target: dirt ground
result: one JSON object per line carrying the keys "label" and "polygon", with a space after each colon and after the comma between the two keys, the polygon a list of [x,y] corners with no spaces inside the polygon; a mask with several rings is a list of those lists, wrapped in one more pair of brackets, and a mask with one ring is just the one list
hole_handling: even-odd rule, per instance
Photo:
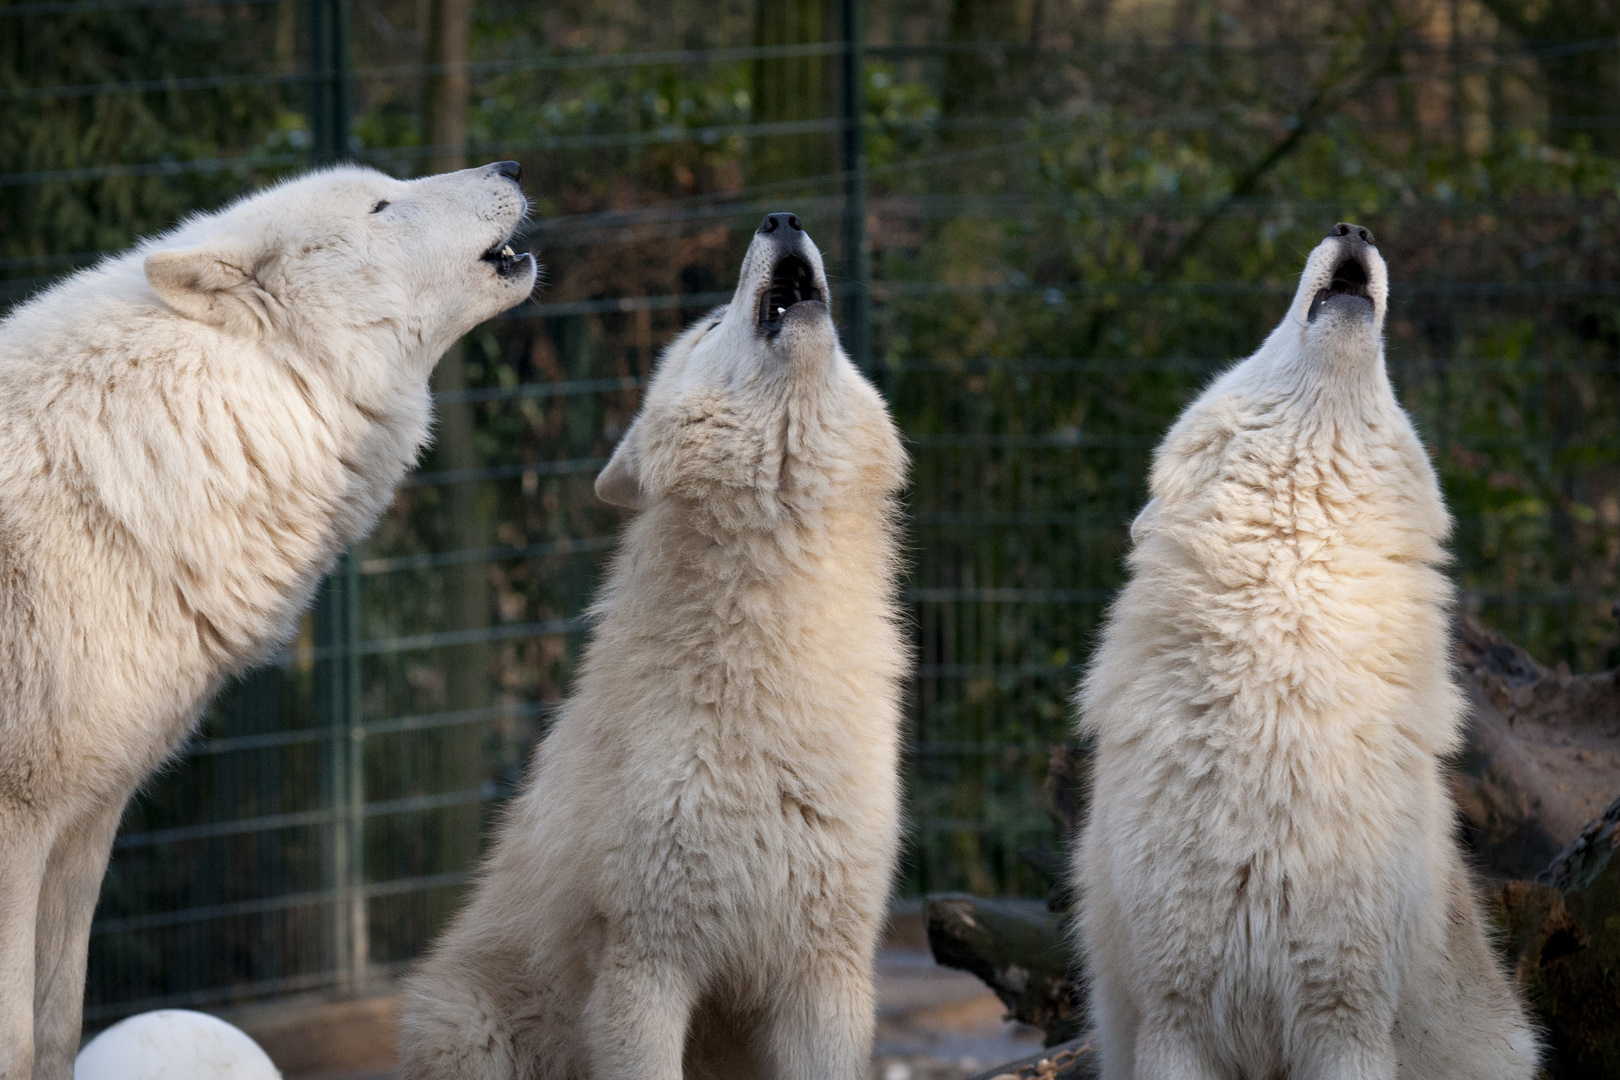
{"label": "dirt ground", "polygon": [[[927,950],[919,914],[904,911],[895,918],[878,965],[879,1017],[871,1080],[962,1080],[994,1065],[1029,1055],[1040,1048],[1040,1032],[1005,1020],[1001,1004],[977,978],[935,965]],[[351,1000],[287,1002],[220,1013],[245,1030],[263,1046],[288,1080],[394,1080],[397,998],[385,994]]]}

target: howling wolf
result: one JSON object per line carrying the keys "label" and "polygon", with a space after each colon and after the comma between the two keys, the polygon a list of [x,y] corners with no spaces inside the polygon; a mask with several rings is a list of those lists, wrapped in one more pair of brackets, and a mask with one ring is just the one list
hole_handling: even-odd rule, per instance
{"label": "howling wolf", "polygon": [[896,612],[896,496],[907,462],[883,401],[838,347],[820,255],[790,213],[766,217],[747,253],[733,301],[697,322],[665,353],[641,411],[595,486],[604,500],[637,510],[594,611],[595,630],[572,697],[537,752],[528,786],[506,817],[473,898],[407,988],[403,1016],[403,1075],[411,1080],[675,1080],[703,1076],[852,1080],[866,1075],[874,1022],[872,964],[898,841],[898,684],[907,662]]}
{"label": "howling wolf", "polygon": [[0,1080],[69,1080],[78,1046],[89,926],[120,812],[133,791],[185,738],[224,677],[264,658],[291,636],[322,575],[345,546],[368,532],[427,438],[432,414],[428,376],[455,338],[531,293],[537,269],[531,256],[513,254],[506,242],[527,211],[514,161],[409,182],[351,166],[303,176],[202,216],[59,284],[0,321]]}
{"label": "howling wolf", "polygon": [[1289,313],[1256,353],[1223,375],[1178,419],[1155,455],[1149,503],[1132,526],[1131,581],[1118,598],[1079,698],[1082,731],[1096,740],[1094,801],[1072,869],[1083,898],[1080,932],[1105,1080],[1390,1080],[1525,1080],[1536,1071],[1537,1042],[1514,992],[1495,964],[1457,841],[1439,760],[1458,745],[1464,705],[1450,673],[1444,543],[1450,524],[1428,457],[1389,387],[1381,345],[1389,282],[1369,230],[1340,223],[1310,256]]}

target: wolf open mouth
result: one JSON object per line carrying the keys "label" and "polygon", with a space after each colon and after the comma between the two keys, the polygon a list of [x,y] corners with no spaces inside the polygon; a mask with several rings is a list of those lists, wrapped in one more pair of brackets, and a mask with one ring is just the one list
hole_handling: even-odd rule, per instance
{"label": "wolf open mouth", "polygon": [[514,276],[525,262],[533,260],[533,255],[527,252],[517,254],[510,245],[510,237],[494,244],[480,256],[481,260],[490,263],[495,269],[498,275],[503,278]]}
{"label": "wolf open mouth", "polygon": [[806,260],[796,254],[788,254],[779,260],[774,269],[768,286],[761,295],[756,321],[762,328],[772,332],[779,329],[782,317],[795,304],[806,301],[825,302],[825,298],[816,284],[813,270]]}
{"label": "wolf open mouth", "polygon": [[1313,300],[1307,316],[1308,321],[1314,320],[1324,304],[1334,296],[1352,296],[1372,303],[1371,295],[1368,287],[1369,281],[1368,273],[1361,260],[1354,255],[1348,255],[1335,266],[1329,287],[1319,290]]}

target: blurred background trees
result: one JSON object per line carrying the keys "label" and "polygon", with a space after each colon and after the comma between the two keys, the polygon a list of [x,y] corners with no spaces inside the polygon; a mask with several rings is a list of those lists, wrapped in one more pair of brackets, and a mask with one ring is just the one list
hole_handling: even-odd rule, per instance
{"label": "blurred background trees", "polygon": [[[1068,697],[1113,587],[1154,442],[1211,373],[1254,348],[1281,315],[1306,252],[1340,219],[1370,226],[1391,266],[1390,372],[1430,446],[1457,519],[1454,566],[1465,607],[1551,664],[1589,671],[1620,664],[1620,583],[1620,7],[1603,0],[1355,0],[1331,5],[1251,0],[864,0],[861,121],[868,200],[860,229],[845,229],[848,103],[840,79],[848,5],[840,0],[513,3],[509,0],[351,0],[354,158],[404,176],[509,157],[522,161],[546,283],[528,307],[476,330],[440,365],[440,439],[356,563],[361,584],[362,886],[374,975],[413,957],[453,906],[489,814],[516,781],[585,637],[581,615],[620,518],[591,498],[589,482],[629,420],[663,341],[731,290],[747,238],[765,211],[794,209],[827,253],[840,318],[852,310],[850,244],[864,235],[873,268],[867,368],[890,399],[913,452],[908,594],[918,648],[907,771],[912,826],[902,888],[1040,894],[1043,858],[1060,840],[1040,797],[1050,745],[1069,739]],[[308,162],[308,0],[4,0],[0,9],[0,302]],[[231,690],[210,715],[201,747],[131,811],[97,927],[93,1015],[115,1015],[136,998],[192,1001],[313,986],[336,977],[321,938],[334,897],[321,878],[338,810],[319,794],[323,729],[311,690],[322,651],[313,624],[278,667]]]}

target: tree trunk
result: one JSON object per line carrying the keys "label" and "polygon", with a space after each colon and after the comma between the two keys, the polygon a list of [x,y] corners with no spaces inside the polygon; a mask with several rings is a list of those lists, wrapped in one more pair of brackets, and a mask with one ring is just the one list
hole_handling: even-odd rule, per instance
{"label": "tree trunk", "polygon": [[[465,152],[469,90],[467,71],[471,9],[470,0],[425,0],[424,59],[430,67],[424,103],[426,142],[435,149],[429,163],[433,172],[455,171],[466,166]],[[439,741],[435,788],[441,792],[477,789],[489,776],[483,724],[446,727]],[[444,630],[469,630],[489,627],[492,606],[488,564],[472,560],[445,569]],[[442,661],[445,678],[445,707],[454,710],[482,709],[490,704],[493,649],[488,642],[477,642],[447,650]],[[492,508],[474,481],[446,485],[441,506],[447,524],[446,537],[452,549],[465,550],[491,546]],[[435,870],[467,869],[477,856],[482,816],[476,805],[439,811],[436,848],[428,854]],[[464,401],[439,405],[435,448],[438,468],[450,470],[473,469],[481,464],[476,448],[474,407]],[[463,338],[442,357],[434,374],[434,390],[452,394],[468,387],[468,342]]]}
{"label": "tree trunk", "polygon": [[[770,57],[756,61],[754,75],[753,120],[762,123],[781,123],[836,119],[840,114],[839,55]],[[751,140],[749,159],[749,182],[753,185],[799,180],[832,172],[837,168],[839,141],[835,132],[758,135]],[[838,0],[757,0],[754,43],[762,47],[796,45],[840,39]]]}
{"label": "tree trunk", "polygon": [[1556,0],[1533,4],[1520,0],[1483,0],[1483,6],[1530,48],[1542,77],[1551,127],[1548,139],[1556,145],[1571,146],[1579,139],[1588,139],[1598,151],[1611,155],[1620,149],[1620,130],[1611,125],[1613,103],[1620,98],[1620,65],[1616,65],[1616,35],[1620,33],[1620,0]]}
{"label": "tree trunk", "polygon": [[[1021,137],[1007,122],[1018,118],[1025,95],[1031,88],[1037,61],[1021,48],[985,52],[978,47],[1000,43],[1018,47],[1028,46],[1037,32],[1032,0],[951,0],[947,26],[948,43],[954,48],[946,54],[942,109],[947,125],[944,138],[952,146],[964,150],[1007,143]],[[1012,160],[1002,155],[986,155],[954,170],[962,191],[998,191],[1007,180],[998,171]]]}

